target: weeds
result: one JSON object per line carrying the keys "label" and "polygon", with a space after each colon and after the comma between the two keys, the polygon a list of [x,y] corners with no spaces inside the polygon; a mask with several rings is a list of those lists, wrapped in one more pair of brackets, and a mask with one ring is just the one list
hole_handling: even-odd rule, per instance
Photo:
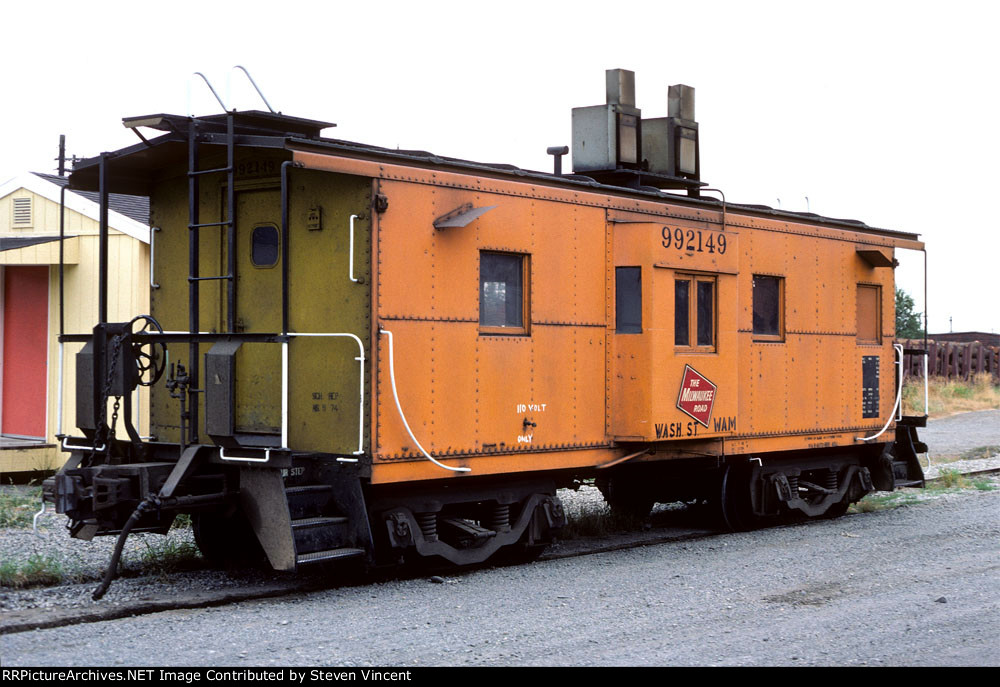
{"label": "weeds", "polygon": [[851,506],[848,512],[859,513],[870,513],[914,504],[920,501],[919,496],[910,493],[900,492],[892,492],[890,493],[870,494]]}
{"label": "weeds", "polygon": [[572,539],[606,535],[616,532],[639,530],[643,523],[643,519],[638,517],[615,513],[605,503],[588,507],[569,517],[566,526],[560,530],[560,537],[564,539]]}
{"label": "weeds", "polygon": [[979,479],[972,482],[972,486],[976,489],[980,491],[990,491],[998,489],[997,485],[988,479]]}
{"label": "weeds", "polygon": [[[986,373],[980,373],[968,380],[931,377],[928,385],[929,411],[930,417],[941,417],[960,412],[1000,408],[1000,386],[993,384],[991,376]],[[903,390],[903,401],[904,414],[922,414],[924,407],[924,384],[922,378],[910,377],[905,380]]]}
{"label": "weeds", "polygon": [[63,563],[56,557],[49,555],[32,554],[24,561],[5,561],[0,564],[0,587],[24,588],[33,586],[54,585],[62,582],[66,575]]}
{"label": "weeds", "polygon": [[31,525],[34,514],[39,510],[41,502],[41,487],[35,486],[24,487],[4,486],[0,488],[0,528],[24,528]]}
{"label": "weeds", "polygon": [[153,544],[148,536],[142,540],[146,548],[139,553],[138,565],[142,568],[160,574],[175,572],[182,569],[188,569],[195,566],[200,559],[200,554],[196,545],[188,541],[183,541],[167,536]]}
{"label": "weeds", "polygon": [[957,470],[953,469],[942,469],[937,479],[929,484],[927,488],[932,489],[962,489],[970,486],[967,478]]}

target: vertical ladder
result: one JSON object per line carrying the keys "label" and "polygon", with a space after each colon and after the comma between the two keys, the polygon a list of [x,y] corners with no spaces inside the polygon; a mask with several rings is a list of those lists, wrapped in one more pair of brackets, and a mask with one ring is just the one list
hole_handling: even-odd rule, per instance
{"label": "vertical ladder", "polygon": [[[235,324],[236,292],[235,275],[236,265],[235,172],[235,139],[234,126],[235,110],[226,112],[226,133],[227,162],[225,167],[200,169],[199,156],[199,120],[192,116],[189,123],[188,140],[189,261],[189,331],[191,338],[189,346],[189,400],[190,416],[188,445],[198,443],[199,348],[196,336],[200,330],[200,281],[227,280],[227,306],[226,331],[230,334],[234,333]],[[208,227],[227,227],[227,275],[201,276],[199,264],[200,230]],[[200,176],[224,171],[227,175],[227,220],[215,222],[200,222]]]}

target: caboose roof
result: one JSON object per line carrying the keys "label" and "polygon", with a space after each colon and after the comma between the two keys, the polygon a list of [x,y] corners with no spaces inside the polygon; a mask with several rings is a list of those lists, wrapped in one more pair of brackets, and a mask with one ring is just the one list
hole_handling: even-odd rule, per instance
{"label": "caboose roof", "polygon": [[[694,197],[666,192],[651,186],[626,187],[604,184],[584,175],[572,174],[561,175],[519,168],[511,164],[485,163],[437,155],[428,151],[392,149],[350,141],[321,137],[319,132],[335,124],[259,111],[234,112],[234,131],[238,146],[296,151],[304,150],[372,160],[384,160],[415,167],[447,170],[480,176],[510,179],[616,195],[666,201],[682,205],[719,208],[723,201],[714,198]],[[125,126],[135,129],[142,142],[105,155],[107,160],[107,175],[110,192],[138,195],[149,195],[151,187],[163,179],[161,170],[186,163],[188,153],[188,131],[192,118],[178,115],[159,114],[122,119]],[[727,211],[827,226],[907,240],[917,240],[920,235],[870,226],[859,220],[827,217],[814,213],[776,209],[766,205],[730,203],[726,203]],[[201,143],[221,151],[226,145],[226,114],[196,118]],[[97,191],[100,156],[77,161],[70,179],[71,190]],[[147,139],[138,132],[139,126],[167,132],[155,138]]]}

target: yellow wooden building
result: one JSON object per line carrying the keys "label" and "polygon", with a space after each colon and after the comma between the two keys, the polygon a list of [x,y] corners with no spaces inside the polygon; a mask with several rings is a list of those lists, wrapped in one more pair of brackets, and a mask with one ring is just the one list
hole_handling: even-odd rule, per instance
{"label": "yellow wooden building", "polygon": [[[63,293],[62,326],[65,333],[89,333],[98,320],[98,244],[100,220],[99,194],[68,190],[66,177],[27,172],[0,185],[0,418],[0,481],[35,471],[56,470],[62,463],[57,434],[71,433],[75,427],[75,355],[83,344],[66,344],[60,350],[60,222],[63,226]],[[149,271],[150,237],[148,199],[140,196],[110,194],[108,258],[109,269],[108,316],[113,321],[126,321],[138,314],[149,312],[150,275]],[[141,434],[148,434],[148,403],[144,388],[132,399],[139,409],[137,426]],[[63,194],[65,211],[60,210]]]}

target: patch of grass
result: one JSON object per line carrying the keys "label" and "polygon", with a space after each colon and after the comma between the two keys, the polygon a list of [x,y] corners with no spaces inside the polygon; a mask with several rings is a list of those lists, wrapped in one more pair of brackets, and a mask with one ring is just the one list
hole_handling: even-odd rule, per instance
{"label": "patch of grass", "polygon": [[0,587],[22,588],[27,587],[59,584],[64,579],[66,574],[62,562],[55,557],[48,555],[33,554],[23,561],[14,561],[8,560],[0,563]]}
{"label": "patch of grass", "polygon": [[[928,385],[929,413],[931,417],[941,417],[960,412],[1000,408],[1000,386],[993,384],[990,374],[981,373],[967,380],[931,377]],[[924,407],[924,386],[922,378],[909,377],[904,381],[903,396],[903,408],[905,414],[922,414]]]}
{"label": "patch of grass", "polygon": [[196,545],[190,542],[164,536],[152,544],[152,536],[147,536],[142,540],[145,547],[140,553],[137,564],[142,570],[161,574],[175,572],[182,569],[189,569],[197,563],[201,556]]}
{"label": "patch of grass", "polygon": [[640,530],[644,522],[643,518],[614,513],[605,503],[586,508],[568,517],[566,526],[560,530],[560,538],[571,539],[598,536],[603,536],[616,532]]}
{"label": "patch of grass", "polygon": [[938,478],[929,484],[927,488],[932,489],[962,489],[970,486],[967,478],[957,470],[953,469],[945,469],[940,471]]}
{"label": "patch of grass", "polygon": [[18,487],[12,486],[0,486],[0,528],[21,528],[30,527],[34,514],[38,512],[41,502],[41,486]]}
{"label": "patch of grass", "polygon": [[998,488],[996,484],[992,482],[988,479],[980,479],[972,481],[972,486],[976,489],[980,491],[990,491],[995,490]]}
{"label": "patch of grass", "polygon": [[889,493],[876,493],[870,494],[851,506],[848,512],[855,513],[867,513],[880,511],[918,503],[920,499],[918,495],[911,493],[898,491]]}

